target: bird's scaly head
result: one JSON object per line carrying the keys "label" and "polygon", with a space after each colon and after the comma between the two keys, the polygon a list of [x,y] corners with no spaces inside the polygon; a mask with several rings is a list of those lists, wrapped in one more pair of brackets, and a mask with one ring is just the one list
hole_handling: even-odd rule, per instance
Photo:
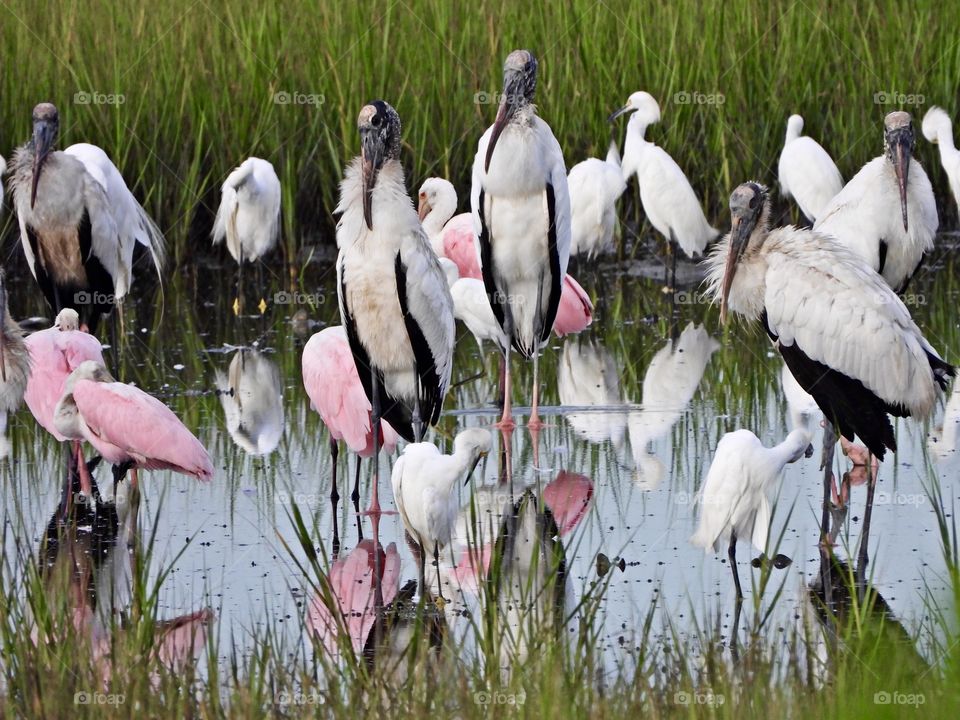
{"label": "bird's scaly head", "polygon": [[612,122],[622,115],[629,113],[635,113],[638,118],[645,127],[657,122],[659,122],[661,116],[659,105],[653,96],[649,93],[645,91],[637,91],[630,95],[626,104],[614,111],[608,118],[608,122]]}
{"label": "bird's scaly head", "polygon": [[57,107],[51,103],[39,103],[33,110],[32,118],[33,122],[33,129],[32,144],[34,152],[34,159],[31,194],[31,209],[35,205],[38,183],[46,160],[57,139],[59,127],[59,117]]}
{"label": "bird's scaly head", "polygon": [[114,380],[103,364],[92,360],[88,360],[81,363],[68,377],[64,386],[64,395],[72,394],[76,383],[81,380],[88,380],[96,382],[113,382]]}
{"label": "bird's scaly head", "polygon": [[505,61],[503,71],[503,89],[496,117],[487,148],[484,171],[487,172],[498,140],[504,129],[520,110],[533,102],[536,88],[538,63],[534,55],[528,50],[521,49],[510,52]]}
{"label": "bird's scaly head", "polygon": [[372,229],[372,195],[380,169],[387,161],[399,159],[401,139],[401,125],[399,116],[394,108],[383,100],[375,100],[361,109],[358,122],[361,139],[363,209],[365,221],[368,229]]}
{"label": "bird's scaly head", "polygon": [[766,221],[769,211],[767,189],[761,184],[751,181],[738,186],[730,197],[731,229],[729,236],[729,245],[722,285],[721,304],[721,324],[726,322],[729,292],[740,261],[756,227],[765,227]]}
{"label": "bird's scaly head", "polygon": [[897,179],[901,203],[902,218],[904,231],[908,231],[907,186],[910,162],[915,143],[911,114],[903,111],[896,111],[888,114],[884,121],[884,142],[885,154],[888,160],[893,165]]}
{"label": "bird's scaly head", "polygon": [[54,327],[63,332],[79,330],[79,316],[76,310],[69,308],[64,308],[55,318]]}

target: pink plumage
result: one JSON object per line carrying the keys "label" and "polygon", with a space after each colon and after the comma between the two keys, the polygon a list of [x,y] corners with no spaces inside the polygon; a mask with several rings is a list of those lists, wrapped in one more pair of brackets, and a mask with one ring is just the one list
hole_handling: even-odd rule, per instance
{"label": "pink plumage", "polygon": [[75,382],[73,395],[79,414],[83,421],[84,438],[93,445],[105,460],[115,465],[134,460],[137,467],[150,470],[165,469],[193,476],[201,480],[210,480],[214,471],[211,460],[205,448],[168,407],[155,398],[134,386],[116,382],[101,382],[82,379]]}
{"label": "pink plumage", "polygon": [[455,216],[447,222],[442,231],[442,242],[444,255],[456,264],[461,277],[482,279],[482,272],[476,245],[472,217],[470,213],[464,213]]}
{"label": "pink plumage", "polygon": [[25,339],[32,361],[32,368],[24,398],[32,414],[39,424],[61,442],[67,439],[54,427],[54,413],[57,403],[62,395],[67,376],[83,362],[89,360],[104,364],[101,345],[94,336],[79,330],[61,330],[55,326],[32,334]]}
{"label": "pink plumage", "polygon": [[560,337],[569,334],[581,332],[592,323],[593,305],[588,294],[573,277],[567,274],[564,279],[560,300],[554,325],[554,332]]}
{"label": "pink plumage", "polygon": [[555,479],[543,489],[543,498],[553,515],[561,535],[566,535],[576,527],[585,515],[592,499],[594,487],[591,479],[583,475],[564,471],[560,471]]}
{"label": "pink plumage", "polygon": [[[304,385],[313,407],[320,415],[332,438],[346,443],[350,450],[365,458],[373,455],[373,434],[371,428],[371,404],[367,398],[357,371],[344,328],[340,326],[333,326],[313,335],[304,348],[302,359],[302,372]],[[397,434],[387,422],[382,421],[383,448],[390,454],[395,450],[398,440]]]}

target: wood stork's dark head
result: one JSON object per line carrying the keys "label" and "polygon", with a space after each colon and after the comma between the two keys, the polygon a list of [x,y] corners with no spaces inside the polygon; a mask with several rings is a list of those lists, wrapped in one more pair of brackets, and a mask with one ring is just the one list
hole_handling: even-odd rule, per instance
{"label": "wood stork's dark head", "polygon": [[44,102],[35,106],[32,115],[33,128],[32,145],[34,152],[34,157],[31,196],[31,208],[35,205],[38,183],[46,158],[56,143],[59,127],[59,115],[56,106],[51,103]]}
{"label": "wood stork's dark head", "polygon": [[910,162],[915,144],[915,139],[911,115],[904,111],[896,111],[888,114],[884,121],[884,141],[885,155],[894,168],[898,182],[904,231],[908,230],[907,186]]}
{"label": "wood stork's dark head", "polygon": [[361,108],[358,125],[361,137],[363,208],[365,222],[368,229],[372,229],[372,195],[380,170],[385,163],[399,158],[401,143],[401,125],[399,116],[395,109],[383,100],[375,100]]}
{"label": "wood stork's dark head", "polygon": [[528,50],[521,49],[511,52],[506,58],[503,70],[503,89],[497,114],[487,148],[484,170],[488,172],[491,159],[498,140],[505,127],[516,115],[519,110],[533,102],[535,94],[538,64],[534,55]]}
{"label": "wood stork's dark head", "polygon": [[756,228],[764,228],[769,213],[767,188],[759,183],[751,181],[737,187],[730,197],[731,225],[727,258],[722,285],[720,323],[726,323],[729,293],[740,261]]}

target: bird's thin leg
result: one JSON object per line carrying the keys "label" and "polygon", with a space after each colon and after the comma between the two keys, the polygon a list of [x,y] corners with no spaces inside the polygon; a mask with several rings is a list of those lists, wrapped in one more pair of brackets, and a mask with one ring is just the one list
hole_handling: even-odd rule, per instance
{"label": "bird's thin leg", "polygon": [[234,311],[237,316],[242,312],[243,294],[243,257],[241,252],[238,263],[238,272],[237,297],[234,306]]}
{"label": "bird's thin leg", "polygon": [[80,480],[81,493],[88,503],[92,498],[92,480],[88,469],[84,461],[82,446],[79,441],[74,441],[77,464]]}
{"label": "bird's thin leg", "polygon": [[504,399],[501,419],[497,425],[500,429],[509,431],[515,428],[515,423],[512,416],[511,395],[510,354],[510,346],[508,341],[507,347],[504,351],[503,378],[503,395]]}
{"label": "bird's thin leg", "polygon": [[438,600],[444,602],[445,600],[442,593],[442,584],[440,571],[439,552],[439,544],[435,543],[434,546],[434,560],[436,568],[438,583]]}
{"label": "bird's thin leg", "polygon": [[60,506],[62,511],[61,514],[61,522],[67,523],[73,508],[75,498],[74,493],[75,478],[79,480],[78,456],[75,450],[74,443],[66,443],[67,455],[67,470],[64,482]]}
{"label": "bird's thin leg", "polygon": [[381,411],[379,393],[379,378],[376,369],[371,366],[371,387],[372,405],[371,418],[373,437],[373,465],[372,500],[367,513],[377,515],[381,512],[378,495],[381,437]]}
{"label": "bird's thin leg", "polygon": [[824,422],[823,444],[821,464],[821,469],[824,473],[823,486],[823,499],[821,519],[821,545],[829,542],[831,493],[833,482],[832,469],[837,438],[833,423],[827,418]]}
{"label": "bird's thin leg", "polygon": [[131,522],[128,528],[127,545],[135,554],[137,546],[140,494],[137,468],[134,466],[131,470],[131,479],[129,491],[129,506],[128,513],[133,513]]}
{"label": "bird's thin leg", "polygon": [[872,472],[872,455],[868,455],[867,464],[868,473],[867,486],[867,496],[859,549],[856,573],[859,592],[862,600],[862,592],[865,587],[866,570],[868,563],[868,544],[875,490],[875,478]]}
{"label": "bird's thin leg", "polygon": [[671,244],[670,248],[671,256],[671,280],[670,289],[672,293],[676,287],[676,271],[677,265],[678,245],[673,238],[673,234],[671,230]]}
{"label": "bird's thin leg", "polygon": [[537,431],[543,429],[543,424],[539,416],[539,362],[540,352],[535,352],[533,360],[533,378],[532,399],[531,414],[528,423],[528,428],[532,431]]}
{"label": "bird's thin leg", "polygon": [[414,431],[414,435],[416,442],[422,442],[424,435],[424,425],[422,419],[420,405],[420,384],[418,379],[417,388],[412,417],[412,423]]}
{"label": "bird's thin leg", "polygon": [[501,413],[503,412],[505,399],[505,389],[504,385],[505,379],[505,362],[504,355],[501,353],[499,360],[498,396],[497,401],[497,406]]}
{"label": "bird's thin leg", "polygon": [[333,538],[332,543],[332,559],[334,562],[338,559],[340,550],[340,543],[338,521],[338,509],[339,497],[331,495],[330,500],[331,501],[332,513]]}
{"label": "bird's thin leg", "polygon": [[741,598],[738,597],[735,606],[734,620],[731,632],[730,648],[732,658],[735,664],[739,662],[739,627],[743,603]]}
{"label": "bird's thin leg", "polygon": [[338,441],[331,436],[330,439],[330,449],[332,460],[332,484],[330,496],[331,501],[335,504],[339,501],[339,494],[337,484],[337,471],[338,449]]}
{"label": "bird's thin leg", "polygon": [[356,505],[359,501],[359,496],[360,498],[359,490],[361,474],[361,468],[362,460],[358,455],[356,459],[355,480],[351,498]]}
{"label": "bird's thin leg", "polygon": [[264,301],[264,295],[265,291],[263,275],[263,262],[262,258],[257,260],[258,286],[258,291],[261,296],[261,305]]}
{"label": "bird's thin leg", "polygon": [[427,588],[425,574],[426,552],[422,543],[418,541],[419,569],[419,583],[421,600],[425,600],[427,592]]}
{"label": "bird's thin leg", "polygon": [[733,576],[736,591],[736,595],[738,604],[742,602],[743,596],[736,560],[736,549],[737,537],[735,532],[731,532],[730,541],[728,548],[728,558]]}
{"label": "bird's thin leg", "polygon": [[383,600],[382,583],[382,573],[381,548],[379,538],[379,514],[376,514],[371,517],[374,552],[374,597],[375,607],[378,617],[382,613],[384,604]]}

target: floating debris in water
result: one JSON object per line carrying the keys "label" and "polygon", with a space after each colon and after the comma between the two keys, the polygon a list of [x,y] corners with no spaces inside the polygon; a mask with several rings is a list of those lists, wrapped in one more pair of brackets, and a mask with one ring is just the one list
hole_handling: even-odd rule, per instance
{"label": "floating debris in water", "polygon": [[604,577],[610,570],[613,567],[619,568],[621,572],[625,571],[626,563],[623,558],[616,558],[612,561],[603,553],[598,553],[596,560],[596,566],[598,577]]}

